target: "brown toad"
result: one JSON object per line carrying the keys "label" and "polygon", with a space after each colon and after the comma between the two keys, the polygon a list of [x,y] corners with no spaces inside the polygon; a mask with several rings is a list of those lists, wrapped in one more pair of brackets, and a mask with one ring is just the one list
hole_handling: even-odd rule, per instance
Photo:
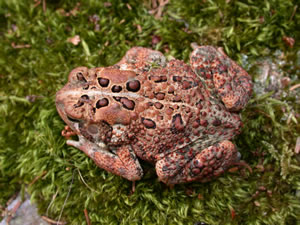
{"label": "brown toad", "polygon": [[234,145],[229,140],[239,133],[242,125],[240,118],[237,112],[242,109],[249,100],[252,90],[251,78],[247,73],[220,50],[210,46],[195,46],[190,58],[190,65],[178,60],[167,61],[162,53],[142,47],[135,47],[129,50],[120,62],[113,66],[88,69],[84,67],[78,67],[70,72],[68,82],[56,95],[56,107],[61,117],[78,136],[80,141],[68,140],[67,144],[76,147],[92,158],[99,167],[132,181],[139,180],[144,174],[138,158],[155,164],[157,174],[160,180],[168,184],[172,184],[196,181],[204,182],[223,173],[227,168],[239,159],[239,154]]}

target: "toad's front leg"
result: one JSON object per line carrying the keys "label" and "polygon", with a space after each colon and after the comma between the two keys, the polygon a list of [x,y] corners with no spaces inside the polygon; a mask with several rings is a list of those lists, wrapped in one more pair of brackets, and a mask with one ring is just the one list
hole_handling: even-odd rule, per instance
{"label": "toad's front leg", "polygon": [[130,145],[125,145],[121,146],[116,150],[115,154],[107,150],[105,146],[100,146],[87,140],[87,139],[80,135],[78,135],[80,141],[68,140],[67,143],[69,145],[78,148],[91,158],[98,166],[112,173],[123,177],[131,181],[140,180],[143,175],[143,172],[138,160]]}
{"label": "toad's front leg", "polygon": [[192,147],[185,147],[184,149],[180,149],[165,156],[157,161],[156,166],[156,171],[158,175],[160,180],[165,183],[170,185],[175,184],[195,181],[206,182],[224,173],[227,168],[235,163],[239,160],[239,154],[235,146],[232,142],[226,140],[209,147],[202,150],[197,148],[196,146]]}

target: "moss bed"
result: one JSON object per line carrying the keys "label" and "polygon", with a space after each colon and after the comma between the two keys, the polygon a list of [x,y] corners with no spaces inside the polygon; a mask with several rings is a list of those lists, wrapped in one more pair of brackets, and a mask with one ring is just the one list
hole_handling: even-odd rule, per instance
{"label": "moss bed", "polygon": [[[86,1],[32,0],[1,0],[0,8],[0,211],[4,209],[9,198],[19,191],[28,191],[33,201],[37,203],[40,214],[57,221],[64,221],[70,224],[87,224],[84,209],[88,215],[92,224],[288,224],[300,224],[300,155],[295,152],[297,139],[300,135],[299,85],[300,77],[300,5],[298,1],[286,0],[218,0],[186,1],[174,0],[158,9],[153,1],[114,1],[108,2],[93,0]],[[159,182],[152,166],[143,164],[146,176],[137,183],[135,192],[131,193],[131,182],[100,169],[80,151],[66,145],[60,133],[65,125],[55,110],[54,95],[65,83],[70,69],[81,65],[91,67],[112,65],[118,61],[128,49],[134,46],[144,46],[162,51],[165,55],[188,61],[192,42],[223,47],[226,53],[249,71],[255,81],[255,89],[252,99],[242,114],[244,124],[243,133],[234,139],[243,159],[253,170],[232,168],[220,178],[204,184],[196,183],[177,185],[173,189]],[[261,79],[262,70],[257,69],[262,62],[272,63],[276,79]],[[76,46],[67,39],[79,35],[81,41]],[[287,38],[292,38],[296,41],[292,47]]]}

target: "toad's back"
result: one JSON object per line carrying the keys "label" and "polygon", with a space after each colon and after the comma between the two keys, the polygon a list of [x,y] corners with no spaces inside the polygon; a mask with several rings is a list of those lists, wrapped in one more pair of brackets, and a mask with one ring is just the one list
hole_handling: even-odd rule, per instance
{"label": "toad's back", "polygon": [[72,120],[80,120],[79,127],[82,135],[94,142],[101,141],[110,146],[131,144],[138,157],[153,162],[158,154],[165,154],[187,146],[194,146],[200,150],[222,140],[229,139],[238,132],[240,124],[238,115],[227,111],[223,104],[206,89],[205,82],[195,75],[190,66],[179,60],[170,60],[165,67],[153,68],[149,71],[142,71],[134,72],[130,70],[120,70],[117,66],[106,68],[95,68],[84,72],[77,72],[87,68],[77,68],[69,77],[70,82],[57,95],[57,99],[63,98],[68,100],[65,109]]}

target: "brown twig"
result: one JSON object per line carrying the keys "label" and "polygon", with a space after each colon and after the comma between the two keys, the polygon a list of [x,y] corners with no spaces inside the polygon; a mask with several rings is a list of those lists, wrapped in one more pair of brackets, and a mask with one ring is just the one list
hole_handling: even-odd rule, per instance
{"label": "brown twig", "polygon": [[67,222],[60,221],[56,221],[45,216],[42,216],[42,219],[51,224],[62,225],[68,224],[67,223]]}
{"label": "brown twig", "polygon": [[14,49],[29,48],[32,46],[29,44],[16,44],[13,42],[12,41],[11,45]]}
{"label": "brown twig", "polygon": [[294,152],[297,154],[299,154],[300,152],[300,137],[297,137],[295,148]]}
{"label": "brown twig", "polygon": [[270,115],[269,115],[263,111],[257,109],[253,112],[257,112],[262,114],[271,119],[272,119]]}
{"label": "brown twig", "polygon": [[46,0],[43,0],[43,11],[46,12]]}
{"label": "brown twig", "polygon": [[154,9],[158,7],[157,0],[152,0],[152,6]]}
{"label": "brown twig", "polygon": [[135,181],[132,181],[132,195],[135,191],[136,187],[135,183],[136,185]]}
{"label": "brown twig", "polygon": [[30,187],[32,185],[38,180],[42,177],[47,173],[47,171],[43,171],[41,175],[35,177],[32,181],[28,186]]}
{"label": "brown twig", "polygon": [[158,4],[157,5],[157,1],[153,0],[155,1],[152,1],[152,7],[153,9],[149,11],[151,13],[149,14],[154,14],[156,19],[160,19],[162,16],[163,11],[165,6],[169,3],[169,0],[158,0]]}
{"label": "brown twig", "polygon": [[34,1],[36,2],[33,7],[34,8],[38,6],[39,4],[40,6],[41,1]]}
{"label": "brown twig", "polygon": [[237,165],[239,167],[244,167],[248,169],[251,174],[253,172],[252,169],[245,161],[241,160],[241,161],[233,163],[233,165]]}
{"label": "brown twig", "polygon": [[297,84],[291,87],[290,88],[289,90],[291,91],[300,87],[300,83],[298,84]]}
{"label": "brown twig", "polygon": [[88,209],[84,209],[84,214],[86,219],[87,225],[91,225],[89,216],[87,210]]}
{"label": "brown twig", "polygon": [[292,14],[289,20],[290,22],[292,20],[296,13],[298,6],[299,5],[296,5],[293,10]]}

